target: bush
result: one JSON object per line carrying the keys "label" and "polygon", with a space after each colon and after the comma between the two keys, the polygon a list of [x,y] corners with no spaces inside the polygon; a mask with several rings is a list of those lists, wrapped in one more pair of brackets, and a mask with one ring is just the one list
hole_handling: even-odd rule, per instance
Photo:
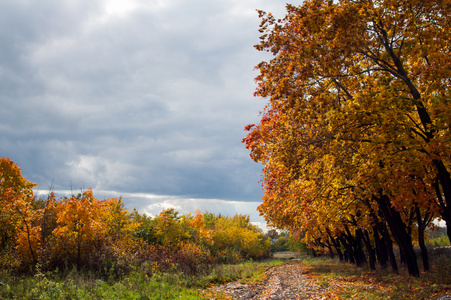
{"label": "bush", "polygon": [[431,240],[426,243],[427,246],[439,247],[443,247],[450,246],[450,242],[448,237],[446,236],[440,236],[442,237],[438,237]]}
{"label": "bush", "polygon": [[195,243],[193,242],[185,242],[180,244],[178,248],[175,251],[174,260],[177,264],[178,269],[179,269],[186,274],[191,275],[199,274],[199,273],[207,271],[210,266],[213,262],[213,259],[210,253],[209,249],[203,248]]}
{"label": "bush", "polygon": [[290,250],[290,246],[291,240],[289,237],[285,236],[281,236],[279,237],[278,237],[274,244],[274,250],[277,251],[285,251]]}

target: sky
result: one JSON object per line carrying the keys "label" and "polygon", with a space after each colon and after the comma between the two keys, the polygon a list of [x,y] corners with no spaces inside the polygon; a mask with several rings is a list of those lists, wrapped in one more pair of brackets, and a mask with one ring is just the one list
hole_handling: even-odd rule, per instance
{"label": "sky", "polygon": [[126,207],[156,216],[164,208],[173,207],[181,213],[210,212],[226,215],[248,214],[252,222],[264,224],[256,209],[263,195],[260,182],[261,165],[253,162],[241,141],[245,135],[244,125],[257,122],[266,100],[252,97],[256,87],[254,79],[258,74],[253,68],[260,62],[272,58],[269,54],[257,52],[253,47],[259,40],[258,26],[260,22],[256,8],[271,12],[277,17],[284,17],[285,2],[278,0],[117,0],[0,0],[0,156],[10,158],[20,167],[25,178],[38,184],[37,194],[46,195],[50,189],[61,194],[76,193],[91,188],[98,199],[122,196]]}

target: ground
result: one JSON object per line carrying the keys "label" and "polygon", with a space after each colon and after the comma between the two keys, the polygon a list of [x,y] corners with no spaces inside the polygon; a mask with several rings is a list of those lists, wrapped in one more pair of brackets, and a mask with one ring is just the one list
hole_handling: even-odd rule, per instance
{"label": "ground", "polygon": [[277,300],[304,299],[333,299],[328,292],[332,287],[329,285],[323,285],[315,279],[308,275],[309,271],[305,264],[295,258],[295,254],[287,251],[283,258],[287,259],[291,258],[293,259],[280,265],[274,266],[268,269],[265,273],[265,280],[258,283],[245,283],[235,282],[213,287],[212,290],[224,293],[233,299]]}
{"label": "ground", "polygon": [[442,252],[449,249],[436,248],[430,253],[433,262],[431,271],[422,274],[420,278],[409,277],[406,270],[401,269],[399,274],[394,274],[386,269],[371,270],[357,267],[351,264],[340,263],[335,260],[323,260],[307,262],[304,258],[300,260],[294,252],[275,253],[284,257],[275,257],[287,260],[284,263],[270,267],[266,270],[262,281],[256,282],[249,282],[245,280],[233,282],[213,287],[209,290],[213,293],[211,299],[230,300],[245,299],[264,300],[333,299],[391,299],[440,300],[451,299],[450,252]]}
{"label": "ground", "polygon": [[266,279],[259,283],[247,284],[243,284],[239,282],[234,282],[212,288],[213,290],[223,292],[229,295],[234,299],[277,300],[302,299],[325,299],[327,291],[331,286],[320,286],[315,279],[310,279],[306,272],[304,265],[300,261],[295,260],[276,266],[272,267],[266,271]]}

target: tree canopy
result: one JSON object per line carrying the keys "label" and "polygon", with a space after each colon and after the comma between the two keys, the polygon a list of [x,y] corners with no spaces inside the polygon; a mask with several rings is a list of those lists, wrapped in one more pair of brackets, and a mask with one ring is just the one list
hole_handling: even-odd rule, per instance
{"label": "tree canopy", "polygon": [[255,95],[269,100],[258,124],[251,124],[246,127],[248,133],[243,141],[251,152],[252,159],[263,164],[263,185],[265,193],[259,210],[269,223],[276,227],[305,231],[305,239],[311,243],[333,246],[341,240],[341,244],[352,244],[351,238],[366,242],[367,249],[388,229],[401,249],[412,275],[419,275],[411,239],[414,235],[424,240],[424,230],[433,217],[445,220],[451,237],[451,137],[450,132],[451,114],[450,79],[451,70],[450,41],[451,1],[389,0],[353,0],[333,1],[309,0],[299,6],[287,5],[287,13],[283,20],[277,20],[271,13],[259,12],[262,21],[260,25],[261,39],[256,49],[273,53],[273,59],[258,64],[257,89]]}

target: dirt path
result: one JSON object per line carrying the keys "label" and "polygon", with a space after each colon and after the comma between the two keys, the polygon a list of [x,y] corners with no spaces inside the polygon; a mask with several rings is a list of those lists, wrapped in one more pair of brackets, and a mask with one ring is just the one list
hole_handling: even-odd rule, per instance
{"label": "dirt path", "polygon": [[255,284],[243,284],[236,282],[226,284],[212,288],[215,291],[223,292],[235,299],[275,300],[308,299],[331,299],[326,296],[329,286],[323,286],[319,285],[316,279],[312,279],[308,276],[308,272],[303,264],[298,260],[293,260],[270,268],[265,272],[266,278],[263,282]]}

